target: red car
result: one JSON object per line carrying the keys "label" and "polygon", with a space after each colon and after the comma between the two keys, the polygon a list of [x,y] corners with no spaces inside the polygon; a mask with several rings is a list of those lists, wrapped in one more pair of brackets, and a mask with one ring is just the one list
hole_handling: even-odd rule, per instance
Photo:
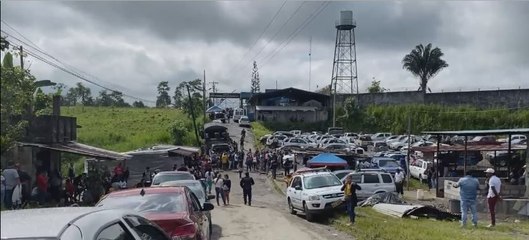
{"label": "red car", "polygon": [[136,211],[141,213],[148,219],[156,223],[174,240],[209,240],[211,233],[209,222],[206,212],[211,210],[215,207],[210,203],[204,203],[202,207],[198,199],[188,187],[152,187],[150,188],[138,188],[113,192],[103,197],[96,206],[106,208],[122,208]]}

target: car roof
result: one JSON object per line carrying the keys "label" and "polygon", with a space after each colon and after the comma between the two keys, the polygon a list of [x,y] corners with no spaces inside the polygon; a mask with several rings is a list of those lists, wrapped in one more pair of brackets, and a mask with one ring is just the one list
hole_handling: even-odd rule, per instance
{"label": "car roof", "polygon": [[306,177],[310,176],[321,175],[333,175],[333,176],[335,175],[331,173],[333,172],[319,171],[321,172],[311,172],[301,173],[300,176]]}
{"label": "car roof", "polygon": [[161,187],[181,186],[186,186],[194,184],[202,184],[200,180],[177,180],[173,181],[169,181],[161,183],[160,184]]}
{"label": "car roof", "polygon": [[127,196],[140,195],[142,190],[143,190],[146,195],[150,194],[161,193],[167,193],[184,192],[185,187],[150,187],[146,188],[138,188],[123,190],[111,192],[112,193],[107,194],[108,197],[120,197]]}
{"label": "car roof", "polygon": [[185,171],[163,171],[159,172],[155,175],[179,175],[184,174],[193,175],[189,172]]}
{"label": "car roof", "polygon": [[[66,228],[71,223],[75,223],[82,226],[97,226],[113,220],[125,215],[141,215],[133,211],[122,209],[107,209],[91,207],[59,207],[55,208],[41,208],[1,211],[1,238],[57,238]],[[97,227],[94,229],[83,229],[83,235],[87,233],[85,231],[97,231]],[[78,224],[80,222],[92,222],[97,224]]]}

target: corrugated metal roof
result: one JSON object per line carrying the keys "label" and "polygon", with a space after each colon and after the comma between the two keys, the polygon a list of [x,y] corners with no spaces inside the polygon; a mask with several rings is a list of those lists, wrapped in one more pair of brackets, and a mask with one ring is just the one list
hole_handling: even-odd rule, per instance
{"label": "corrugated metal roof", "polygon": [[490,135],[495,135],[516,134],[529,134],[529,128],[517,128],[515,129],[503,129],[481,130],[473,130],[451,131],[423,131],[424,134],[437,135],[448,135],[469,136]]}
{"label": "corrugated metal roof", "polygon": [[259,111],[302,111],[306,112],[307,111],[316,111],[317,109],[316,107],[304,106],[256,106],[256,110]]}
{"label": "corrugated metal roof", "polygon": [[35,143],[19,142],[18,144],[21,146],[27,146],[43,148],[61,152],[66,152],[85,156],[92,157],[100,159],[117,160],[121,160],[126,159],[132,157],[129,155],[120,153],[108,150],[87,145],[72,141],[65,143],[55,143],[49,144]]}

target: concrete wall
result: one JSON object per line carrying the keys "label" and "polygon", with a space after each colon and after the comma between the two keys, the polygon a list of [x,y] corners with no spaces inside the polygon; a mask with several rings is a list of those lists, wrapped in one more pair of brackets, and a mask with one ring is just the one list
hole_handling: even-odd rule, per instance
{"label": "concrete wall", "polygon": [[[376,93],[371,94],[367,93],[359,94],[356,98],[358,103],[363,107],[374,104],[379,105],[412,104],[434,104],[454,106],[461,105],[469,105],[481,108],[502,107],[514,108],[519,107],[525,107],[529,106],[529,89],[514,89],[510,90],[499,90],[477,91],[455,92],[429,93],[424,95],[420,92],[414,91],[398,92]],[[342,104],[345,99],[352,95],[342,95],[337,97],[337,104]]]}
{"label": "concrete wall", "polygon": [[257,111],[256,119],[267,122],[273,121],[274,122],[292,122],[291,119],[296,119],[305,123],[312,123],[317,122],[326,121],[328,117],[328,111],[315,111],[303,112],[297,111],[293,112],[285,111]]}

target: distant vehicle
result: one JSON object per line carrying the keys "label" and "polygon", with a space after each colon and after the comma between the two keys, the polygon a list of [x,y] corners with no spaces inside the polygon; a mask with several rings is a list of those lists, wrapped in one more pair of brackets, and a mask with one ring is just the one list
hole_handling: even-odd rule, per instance
{"label": "distant vehicle", "polygon": [[214,119],[212,120],[219,120],[223,123],[227,122],[226,121],[226,115],[222,112],[215,112],[214,115]]}
{"label": "distant vehicle", "polygon": [[[112,192],[103,197],[96,206],[103,208],[119,208],[132,209],[144,214],[146,218],[156,223],[169,235],[174,239],[186,239],[209,240],[211,236],[211,231],[208,218],[206,212],[214,209],[213,204],[207,203],[201,204],[193,192],[187,187],[160,187],[156,188],[134,189]],[[107,239],[121,239],[119,238],[104,238]]]}
{"label": "distant vehicle", "polygon": [[[395,141],[390,144],[389,145],[390,149],[396,150],[400,150],[402,147],[407,146],[408,146],[408,136],[406,136],[399,141]],[[410,143],[412,144],[414,143],[423,140],[419,137],[414,135],[410,135],[411,140]]]}
{"label": "distant vehicle", "polygon": [[347,142],[345,140],[338,138],[328,138],[321,141],[320,148],[324,148],[331,144],[340,144],[347,145]]}
{"label": "distant vehicle", "polygon": [[242,116],[246,116],[246,112],[245,109],[240,108],[236,108],[234,111],[233,120],[236,122],[240,121],[239,120]]}
{"label": "distant vehicle", "polygon": [[422,181],[422,180],[426,180],[428,178],[427,173],[428,169],[432,166],[432,162],[429,162],[421,159],[417,159],[417,160],[410,162],[409,173],[410,171],[410,176],[418,179]]}
{"label": "distant vehicle", "polygon": [[327,131],[327,134],[330,135],[338,134],[342,134],[344,133],[344,129],[341,127],[329,127]]}
{"label": "distant vehicle", "polygon": [[514,139],[516,140],[512,140],[511,143],[513,145],[523,145],[527,144],[527,139]]}
{"label": "distant vehicle", "polygon": [[[521,135],[517,134],[515,135],[511,135],[511,136],[510,140],[513,145],[514,143],[514,141],[520,142],[519,141],[525,140],[528,138],[524,135]],[[503,139],[498,139],[498,142],[503,142],[501,143],[508,142],[508,139],[506,138],[501,138]]]}
{"label": "distant vehicle", "polygon": [[389,137],[384,140],[387,144],[388,144],[400,137],[400,135],[393,135]]}
{"label": "distant vehicle", "polygon": [[373,150],[374,152],[378,152],[387,151],[389,148],[385,141],[377,141],[373,142]]}
{"label": "distant vehicle", "polygon": [[345,144],[341,143],[332,143],[327,145],[323,148],[323,150],[330,151],[346,151],[348,152],[352,150]]}
{"label": "distant vehicle", "polygon": [[266,141],[266,145],[271,146],[275,144],[277,147],[281,146],[281,145],[283,141],[284,140],[288,138],[286,135],[271,135]]}
{"label": "distant vehicle", "polygon": [[372,135],[371,136],[372,140],[375,141],[380,141],[384,140],[389,137],[393,135],[392,134],[388,132],[384,132],[386,133],[376,133]]}
{"label": "distant vehicle", "polygon": [[301,130],[291,130],[290,133],[291,133],[295,136],[299,136],[303,133],[302,132]]}
{"label": "distant vehicle", "polygon": [[340,179],[344,178],[347,175],[355,171],[353,170],[338,170],[331,172],[338,177]]}
{"label": "distant vehicle", "polygon": [[368,135],[363,135],[359,137],[360,138],[356,140],[356,145],[361,147],[367,150],[367,147],[371,145],[372,147],[373,143],[373,142],[370,136]]}
{"label": "distant vehicle", "polygon": [[160,227],[143,217],[138,213],[131,210],[121,209],[102,209],[91,207],[64,207],[60,208],[42,208],[1,211],[1,228],[0,239],[46,239],[69,240],[94,239],[122,239],[133,240],[154,239],[167,240],[171,239]]}
{"label": "distant vehicle", "polygon": [[226,152],[230,152],[232,150],[232,146],[230,144],[226,143],[214,143],[216,144],[212,144],[210,150],[215,153],[220,154]]}
{"label": "distant vehicle", "polygon": [[345,137],[350,137],[354,139],[357,139],[359,136],[357,133],[347,132],[342,135]]}
{"label": "distant vehicle", "polygon": [[313,147],[313,145],[309,143],[305,140],[300,138],[287,138],[282,142],[282,146],[295,146],[301,148],[306,148]]}
{"label": "distant vehicle", "polygon": [[[387,192],[396,192],[396,187],[392,175],[383,171],[371,171],[359,171],[348,174],[352,176],[352,181],[357,183],[362,189],[356,191],[358,199],[366,199],[375,194]],[[340,181],[344,182],[347,176],[344,176]]]}
{"label": "distant vehicle", "polygon": [[372,163],[376,165],[375,166],[388,172],[388,173],[395,174],[397,169],[401,169],[400,165],[395,159],[388,157],[375,157],[372,159]]}
{"label": "distant vehicle", "polygon": [[468,145],[500,145],[501,143],[495,140],[497,139],[493,136],[477,136],[467,142]]}
{"label": "distant vehicle", "polygon": [[182,180],[196,180],[194,175],[188,172],[182,171],[164,171],[157,173],[153,178],[151,186],[156,187],[162,183],[171,181]]}
{"label": "distant vehicle", "polygon": [[241,118],[240,116],[239,123],[239,127],[251,127],[249,119],[247,116],[242,116]]}
{"label": "distant vehicle", "polygon": [[333,174],[329,172],[309,172],[305,173],[302,173],[293,177],[291,182],[287,189],[287,194],[286,199],[291,214],[296,214],[297,210],[304,213],[307,221],[314,221],[316,216],[330,212],[334,209],[334,205],[341,202],[344,194],[341,190],[342,182]]}

